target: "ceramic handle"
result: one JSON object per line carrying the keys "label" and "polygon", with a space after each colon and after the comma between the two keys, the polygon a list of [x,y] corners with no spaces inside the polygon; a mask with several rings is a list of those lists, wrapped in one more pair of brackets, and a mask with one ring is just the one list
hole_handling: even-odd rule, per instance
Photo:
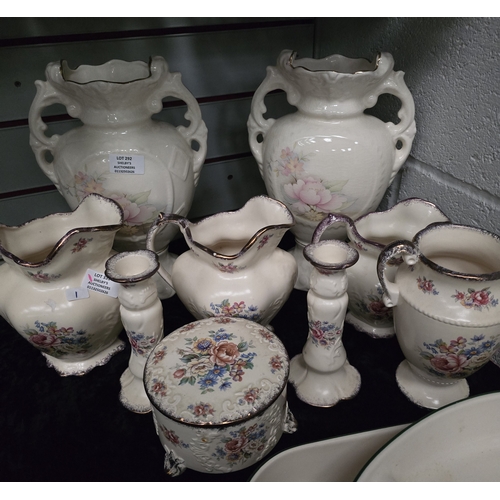
{"label": "ceramic handle", "polygon": [[390,262],[391,261],[395,261],[399,258],[403,257],[405,261],[408,265],[415,265],[418,259],[417,251],[412,242],[401,240],[389,244],[379,255],[377,263],[377,270],[378,278],[383,290],[383,298],[384,304],[388,307],[395,307],[399,300],[399,287],[394,283],[389,281],[386,277],[386,269]]}
{"label": "ceramic handle", "polygon": [[37,162],[42,170],[55,185],[59,190],[59,183],[53,168],[53,163],[46,160],[46,153],[53,154],[60,137],[59,135],[55,134],[50,137],[46,136],[45,133],[47,126],[42,119],[41,114],[44,108],[57,103],[63,104],[59,93],[50,83],[37,80],[35,84],[37,91],[36,95],[32,103],[29,113],[30,145],[35,155]]}
{"label": "ceramic handle", "polygon": [[319,223],[314,232],[312,238],[311,243],[318,243],[320,240],[323,233],[332,225],[336,223],[342,223],[354,229],[354,221],[349,217],[343,214],[339,213],[330,213]]}
{"label": "ceramic handle", "polygon": [[[154,252],[161,251],[155,248],[155,240],[158,233],[162,228],[170,223],[173,223],[179,226],[183,234],[189,225],[189,220],[176,214],[171,214],[167,215],[160,213],[155,221],[151,226],[148,232],[146,242],[146,248]],[[175,290],[173,285],[172,278],[169,272],[160,264],[157,272],[170,287]]]}
{"label": "ceramic handle", "polygon": [[154,57],[151,62],[150,67],[152,73],[159,71],[162,72],[163,83],[152,97],[152,103],[153,111],[158,112],[163,108],[162,99],[168,96],[178,98],[186,103],[188,110],[184,116],[191,124],[187,127],[181,126],[175,127],[178,131],[185,139],[192,148],[195,142],[199,145],[198,149],[194,150],[193,163],[194,182],[196,187],[198,183],[201,169],[207,153],[207,138],[208,130],[202,118],[200,107],[196,99],[184,85],[181,80],[181,74],[177,72],[169,73],[166,61],[161,57]]}
{"label": "ceramic handle", "polygon": [[385,94],[391,94],[401,100],[401,107],[398,112],[398,116],[400,120],[399,124],[387,123],[386,125],[389,132],[393,138],[394,145],[400,142],[402,147],[397,150],[390,178],[390,184],[410,153],[414,137],[416,133],[415,114],[415,107],[413,98],[404,80],[404,72],[400,71],[396,72],[392,71],[379,89],[378,95]]}
{"label": "ceramic handle", "polygon": [[[247,124],[249,135],[249,142],[252,153],[258,164],[261,175],[264,178],[262,151],[266,134],[276,120],[272,118],[266,119],[263,117],[267,110],[264,101],[265,96],[270,92],[279,89],[284,90],[287,94],[288,102],[293,105],[298,101],[299,97],[297,90],[288,81],[284,79],[277,67],[268,66],[267,73],[265,78],[255,92],[251,104],[251,112]],[[259,142],[259,138],[263,139]]]}

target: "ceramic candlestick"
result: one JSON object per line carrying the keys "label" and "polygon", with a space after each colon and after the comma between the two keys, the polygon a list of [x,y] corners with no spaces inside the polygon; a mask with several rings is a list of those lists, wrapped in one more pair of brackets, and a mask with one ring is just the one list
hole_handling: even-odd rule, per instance
{"label": "ceramic candlestick", "polygon": [[290,380],[295,388],[298,397],[303,401],[313,406],[330,407],[342,400],[354,397],[359,391],[361,378],[357,370],[349,364],[342,341],[343,326],[348,302],[346,269],[355,264],[358,259],[358,252],[345,243],[335,240],[326,240],[305,246],[304,256],[312,265],[313,269],[310,279],[310,287],[307,296],[309,331],[306,343],[301,354],[294,357],[291,362]]}
{"label": "ceramic candlestick", "polygon": [[158,258],[154,252],[146,250],[119,253],[113,256],[106,262],[106,276],[110,279],[121,284],[118,296],[120,303],[120,311],[121,319],[131,345],[131,354],[128,367],[120,378],[121,390],[119,398],[122,404],[131,411],[138,413],[147,413],[151,411],[150,403],[145,391],[143,381],[144,368],[148,357],[152,350],[163,337],[163,314],[162,305],[159,299],[156,285],[153,278],[159,266]]}

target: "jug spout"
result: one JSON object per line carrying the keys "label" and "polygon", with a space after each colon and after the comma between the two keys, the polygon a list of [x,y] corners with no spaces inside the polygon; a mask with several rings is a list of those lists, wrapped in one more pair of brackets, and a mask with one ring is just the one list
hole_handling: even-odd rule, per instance
{"label": "jug spout", "polygon": [[[266,321],[275,315],[289,294],[297,276],[297,265],[292,256],[277,247],[285,232],[295,224],[292,214],[283,203],[266,196],[258,196],[251,199],[239,210],[219,213],[193,223],[175,214],[161,214],[152,225],[147,238],[147,249],[158,251],[157,243],[164,228],[171,223],[176,224],[181,230],[189,249],[176,260],[170,273],[163,265],[157,272],[175,291],[181,300],[197,319],[218,315],[235,315],[267,325]],[[268,281],[268,289],[263,289]]]}

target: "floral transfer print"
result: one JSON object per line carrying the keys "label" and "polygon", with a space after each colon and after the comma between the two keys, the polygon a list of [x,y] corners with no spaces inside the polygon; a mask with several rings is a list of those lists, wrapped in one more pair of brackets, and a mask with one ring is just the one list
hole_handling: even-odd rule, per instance
{"label": "floral transfer print", "polygon": [[[150,335],[146,335],[142,333],[138,333],[133,331],[126,331],[132,350],[132,352],[136,355],[144,356],[149,354],[150,350],[155,346],[156,340],[154,336]],[[156,358],[153,360],[156,361]]]}
{"label": "floral transfer print", "polygon": [[214,316],[229,317],[237,317],[247,319],[255,322],[259,322],[261,318],[261,315],[258,311],[258,307],[253,305],[247,306],[244,301],[230,303],[229,299],[225,299],[219,304],[210,303],[211,311],[204,311],[204,314],[208,317]]}
{"label": "floral transfer print", "polygon": [[158,378],[153,378],[152,381],[151,387],[151,391],[158,396],[166,397],[167,393],[167,387],[164,381]]}
{"label": "floral transfer print", "polygon": [[56,322],[43,323],[35,321],[35,328],[26,327],[23,331],[30,342],[43,352],[54,357],[61,357],[68,354],[86,353],[92,346],[85,330],[75,331],[73,327],[58,327]]}
{"label": "floral transfer print", "polygon": [[343,330],[335,325],[326,321],[309,321],[309,335],[314,346],[325,348],[328,350],[338,343]]}
{"label": "floral transfer print", "polygon": [[238,401],[238,404],[242,406],[247,405],[253,406],[255,402],[259,400],[260,398],[260,389],[256,387],[253,387],[243,392],[245,393],[243,395]]}
{"label": "floral transfer print", "polygon": [[40,283],[49,283],[60,278],[62,274],[51,274],[45,273],[42,271],[38,271],[35,273],[28,271],[27,273],[30,278],[34,281]]}
{"label": "floral transfer print", "polygon": [[174,431],[167,429],[164,425],[160,424],[159,428],[163,435],[171,444],[184,448],[189,448],[189,444],[180,439]]}
{"label": "floral transfer print", "polygon": [[469,309],[473,308],[474,310],[481,311],[484,309],[489,310],[490,306],[495,307],[498,305],[499,301],[493,297],[488,287],[477,291],[471,288],[464,292],[456,290],[456,294],[452,296],[456,302],[460,302],[461,305]]}
{"label": "floral transfer print", "polygon": [[214,410],[211,404],[201,402],[196,404],[192,404],[187,407],[192,413],[195,417],[203,417],[205,418],[209,416],[214,415]]}
{"label": "floral transfer print", "polygon": [[350,201],[341,191],[348,181],[344,180],[329,183],[307,172],[306,164],[309,160],[307,155],[302,155],[286,146],[282,151],[279,159],[270,161],[268,167],[280,180],[283,193],[292,212],[297,215],[312,221],[320,221],[330,212],[341,211],[351,205],[355,200]]}
{"label": "floral transfer print", "polygon": [[263,236],[263,237],[260,241],[257,248],[259,250],[265,246],[268,242],[271,237],[275,235],[272,234],[271,235],[267,235]]}
{"label": "floral transfer print", "polygon": [[77,199],[79,203],[90,193],[98,193],[117,202],[123,208],[125,227],[120,231],[129,234],[137,234],[146,233],[150,225],[155,219],[160,212],[155,206],[147,203],[151,191],[140,192],[133,194],[110,190],[103,186],[106,180],[106,174],[99,175],[80,171],[74,176],[74,184],[68,187],[69,194]]}
{"label": "floral transfer print", "polygon": [[179,380],[179,385],[188,384],[193,385],[198,384],[202,394],[213,391],[217,388],[222,391],[229,389],[234,381],[239,382],[243,380],[246,370],[254,369],[253,361],[257,353],[247,351],[253,347],[252,342],[241,341],[237,343],[233,333],[227,332],[223,327],[215,331],[209,331],[209,336],[201,338],[195,337],[185,339],[186,347],[177,349],[180,363],[173,374],[174,378]]}
{"label": "floral transfer print", "polygon": [[364,298],[354,297],[350,304],[350,309],[360,316],[364,317],[368,317],[374,320],[391,320],[393,315],[392,313],[392,309],[386,306],[383,301],[383,292],[382,287],[378,284],[375,291],[370,291]]}
{"label": "floral transfer print", "polygon": [[218,446],[213,456],[218,461],[224,460],[229,466],[233,466],[253,457],[254,453],[262,453],[266,448],[266,426],[262,423],[253,425],[248,428],[243,427],[236,431],[232,431],[228,437],[224,439],[224,446]]}
{"label": "floral transfer print", "polygon": [[166,354],[167,350],[168,349],[164,346],[157,350],[156,350],[152,356],[151,362],[155,365],[156,365],[162,361]]}
{"label": "floral transfer print", "polygon": [[275,355],[270,359],[269,364],[271,368],[271,373],[275,374],[277,371],[281,371],[284,369],[285,365],[285,361],[282,356],[278,355]]}
{"label": "floral transfer print", "polygon": [[218,263],[214,264],[216,268],[222,272],[231,274],[245,268],[240,268],[240,267],[233,264],[227,264]]}
{"label": "floral transfer print", "polygon": [[416,279],[418,289],[425,293],[434,295],[438,295],[439,293],[435,288],[435,286],[433,282],[433,280],[427,280],[424,275],[424,277],[423,278],[419,277]]}
{"label": "floral transfer print", "polygon": [[80,238],[77,242],[73,244],[73,249],[72,247],[71,251],[73,254],[79,252],[87,246],[87,243],[91,242],[94,238]]}
{"label": "floral transfer print", "polygon": [[420,349],[420,355],[431,364],[427,368],[432,374],[449,378],[463,378],[469,376],[482,366],[490,357],[497,345],[499,335],[491,336],[489,340],[485,340],[485,335],[476,335],[470,339],[460,336],[448,344],[441,339],[436,340],[433,344],[424,343],[425,350]]}

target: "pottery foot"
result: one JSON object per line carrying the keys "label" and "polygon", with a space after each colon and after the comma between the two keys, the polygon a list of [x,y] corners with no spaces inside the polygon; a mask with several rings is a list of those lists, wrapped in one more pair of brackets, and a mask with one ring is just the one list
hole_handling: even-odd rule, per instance
{"label": "pottery foot", "polygon": [[134,376],[128,367],[123,373],[120,379],[121,389],[119,396],[120,401],[124,407],[133,412],[143,414],[151,412],[151,405],[144,388],[143,380]]}
{"label": "pottery foot", "polygon": [[297,371],[301,380],[297,383],[296,379],[290,380],[294,387],[297,395],[299,399],[312,406],[323,407],[329,407],[333,406],[342,400],[350,399],[358,394],[361,384],[361,378],[359,372],[346,361],[342,367],[334,372],[320,372],[308,367],[305,375],[298,367],[303,368],[297,361]]}
{"label": "pottery foot", "polygon": [[298,427],[298,423],[288,406],[288,403],[286,403],[286,412],[285,419],[283,427],[283,432],[290,434],[291,434],[297,431]]}
{"label": "pottery foot", "polygon": [[164,462],[164,469],[167,474],[173,477],[179,476],[181,474],[185,471],[186,467],[184,464],[184,460],[180,458],[172,451],[168,450],[168,448],[164,447],[166,452]]}
{"label": "pottery foot", "polygon": [[55,369],[61,376],[79,376],[84,375],[96,367],[105,365],[110,360],[112,356],[121,351],[125,348],[125,342],[119,339],[118,339],[107,348],[92,357],[82,361],[68,361],[59,359],[43,353],[41,354],[46,358],[48,366]]}
{"label": "pottery foot", "polygon": [[348,312],[345,317],[345,321],[355,327],[359,331],[367,334],[373,338],[389,338],[395,335],[394,327],[392,326],[382,327],[374,326],[356,317],[352,313]]}
{"label": "pottery foot", "polygon": [[430,409],[437,409],[454,402],[465,399],[469,396],[469,387],[467,381],[464,379],[451,383],[434,383],[430,380],[422,378],[415,374],[407,360],[403,360],[398,367],[396,373],[396,378],[399,388],[408,399],[419,406]]}

